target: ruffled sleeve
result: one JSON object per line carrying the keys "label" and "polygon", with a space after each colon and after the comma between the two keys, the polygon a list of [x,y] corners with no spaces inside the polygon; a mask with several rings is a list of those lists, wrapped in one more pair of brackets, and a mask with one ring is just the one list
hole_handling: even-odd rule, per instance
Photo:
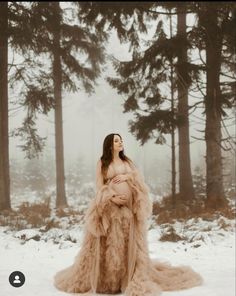
{"label": "ruffled sleeve", "polygon": [[102,174],[101,166],[102,164],[100,159],[97,163],[96,170],[96,192],[97,192],[101,189],[104,184],[104,182]]}
{"label": "ruffled sleeve", "polygon": [[101,170],[101,160],[99,160],[96,167],[96,191],[95,198],[90,202],[85,218],[85,224],[88,230],[92,234],[97,237],[101,236],[105,236],[108,228],[109,224],[108,214],[111,203],[111,198],[114,193],[108,186],[109,185],[104,184],[103,178]]}
{"label": "ruffled sleeve", "polygon": [[129,166],[131,170],[127,173],[128,180],[127,181],[131,187],[133,191],[134,195],[133,200],[133,211],[136,216],[138,220],[143,221],[150,217],[152,213],[152,202],[149,197],[149,190],[147,185],[146,184],[142,175],[135,165],[133,163],[129,163]]}

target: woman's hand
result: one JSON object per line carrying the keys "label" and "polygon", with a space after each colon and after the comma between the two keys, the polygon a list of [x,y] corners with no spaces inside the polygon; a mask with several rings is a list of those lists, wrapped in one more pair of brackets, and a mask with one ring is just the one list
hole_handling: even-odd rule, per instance
{"label": "woman's hand", "polygon": [[111,198],[112,202],[113,202],[119,206],[125,205],[127,202],[127,198],[125,194],[121,194],[123,195],[115,195]]}
{"label": "woman's hand", "polygon": [[114,183],[119,183],[127,181],[127,176],[124,174],[120,174],[116,176],[112,179],[113,184]]}

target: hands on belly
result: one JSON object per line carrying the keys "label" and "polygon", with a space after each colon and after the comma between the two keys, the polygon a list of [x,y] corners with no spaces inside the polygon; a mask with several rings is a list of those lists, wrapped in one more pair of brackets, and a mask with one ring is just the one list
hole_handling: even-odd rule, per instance
{"label": "hands on belly", "polygon": [[111,199],[113,202],[119,206],[121,206],[127,204],[127,198],[125,194],[120,194],[122,195],[114,195]]}
{"label": "hands on belly", "polygon": [[126,174],[119,174],[117,175],[113,178],[112,178],[111,182],[116,183],[116,184],[119,183],[127,181],[127,177]]}
{"label": "hands on belly", "polygon": [[114,195],[111,200],[116,204],[119,206],[126,205],[128,201],[128,197],[126,193],[127,193],[127,183],[123,183],[126,181],[127,181],[127,176],[124,174],[118,174],[120,175],[116,175],[113,179],[112,177],[111,183],[114,185],[112,186],[113,188],[118,193]]}

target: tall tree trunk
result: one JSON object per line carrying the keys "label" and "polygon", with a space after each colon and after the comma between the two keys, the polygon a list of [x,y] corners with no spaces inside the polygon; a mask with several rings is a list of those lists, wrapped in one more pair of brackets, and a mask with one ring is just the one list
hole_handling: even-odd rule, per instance
{"label": "tall tree trunk", "polygon": [[[175,144],[175,128],[174,123],[172,123],[171,134],[171,155],[172,155],[171,159],[171,163],[172,181],[172,204],[173,208],[176,208],[176,163]],[[173,60],[173,56],[171,59],[171,74],[170,78],[171,86],[171,111],[174,119],[174,116],[174,73]],[[170,16],[170,35],[171,39],[173,37],[172,22],[172,16]]]}
{"label": "tall tree trunk", "polygon": [[65,191],[65,184],[64,161],[63,127],[62,108],[62,71],[61,67],[60,46],[60,9],[59,2],[55,2],[53,3],[55,10],[55,17],[54,24],[55,28],[54,35],[54,50],[53,54],[54,58],[53,65],[54,92],[55,104],[55,134],[56,156],[56,206],[59,207],[67,206],[67,203]]}
{"label": "tall tree trunk", "polygon": [[205,16],[207,15],[207,20],[205,21],[206,41],[207,86],[206,101],[205,100],[206,114],[206,125],[205,129],[206,151],[206,182],[207,206],[215,209],[224,205],[226,201],[224,195],[222,171],[221,141],[221,104],[220,77],[221,55],[222,40],[221,39],[219,30],[217,26],[217,11],[213,6],[209,6]]}
{"label": "tall tree trunk", "polygon": [[[171,163],[172,181],[172,202],[173,208],[176,208],[176,163],[175,146],[175,128],[173,124],[172,123],[171,136]],[[172,110],[172,111],[174,115],[173,107]]]}
{"label": "tall tree trunk", "polygon": [[9,147],[8,124],[8,2],[2,2],[0,12],[0,210],[9,209],[11,208],[10,199],[10,185],[9,162]]}
{"label": "tall tree trunk", "polygon": [[177,66],[178,74],[177,84],[178,94],[178,114],[181,121],[178,129],[179,141],[179,184],[180,198],[187,201],[187,200],[191,201],[194,197],[194,191],[192,177],[191,169],[190,152],[189,131],[188,104],[188,89],[189,85],[186,65],[187,61],[187,53],[186,30],[186,20],[185,5],[181,5],[179,9],[182,13],[178,13],[177,22],[177,35],[179,38],[179,42],[181,42],[181,47],[178,53],[178,62]]}

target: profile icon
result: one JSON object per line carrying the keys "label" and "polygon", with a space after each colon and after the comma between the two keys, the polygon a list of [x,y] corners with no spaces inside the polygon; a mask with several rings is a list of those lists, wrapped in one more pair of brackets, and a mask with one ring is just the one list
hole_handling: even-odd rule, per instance
{"label": "profile icon", "polygon": [[13,283],[21,283],[19,275],[15,275],[15,281],[14,279]]}
{"label": "profile icon", "polygon": [[14,287],[20,287],[24,284],[25,280],[25,277],[23,273],[19,271],[15,271],[11,273],[9,277],[9,283]]}

